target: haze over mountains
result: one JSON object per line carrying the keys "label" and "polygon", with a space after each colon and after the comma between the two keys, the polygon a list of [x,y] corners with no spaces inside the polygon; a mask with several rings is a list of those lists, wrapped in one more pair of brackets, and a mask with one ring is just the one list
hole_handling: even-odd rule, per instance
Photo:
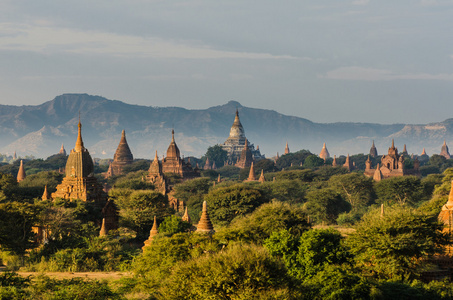
{"label": "haze over mountains", "polygon": [[164,154],[171,140],[171,129],[175,128],[175,138],[182,155],[199,157],[205,153],[208,147],[225,141],[229,134],[229,130],[234,120],[234,114],[237,107],[248,139],[257,146],[266,157],[274,157],[278,151],[282,155],[287,140],[291,151],[307,149],[316,154],[321,150],[323,141],[327,143],[330,154],[341,155],[363,153],[368,153],[373,139],[380,155],[386,153],[393,137],[400,151],[405,143],[409,153],[420,154],[425,147],[428,155],[439,153],[444,139],[449,143],[453,136],[453,118],[442,122],[423,125],[397,124],[387,125],[367,123],[316,123],[303,118],[284,115],[272,110],[243,107],[239,102],[231,101],[223,105],[197,110],[192,110],[176,107],[158,107],[131,105],[123,102],[85,94],[64,94],[52,100],[36,106],[22,106],[0,105],[0,153],[12,155],[16,151],[19,156],[31,155],[44,158],[58,152],[63,142],[67,151],[73,148],[75,144],[79,111],[81,115],[83,140],[93,157],[112,158],[120,139],[121,131],[125,129],[128,142],[135,158],[152,158],[156,149],[160,157]]}

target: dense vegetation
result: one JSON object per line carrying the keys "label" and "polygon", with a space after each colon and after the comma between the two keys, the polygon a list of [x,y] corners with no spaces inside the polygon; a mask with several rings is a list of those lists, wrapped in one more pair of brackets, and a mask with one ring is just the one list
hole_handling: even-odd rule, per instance
{"label": "dense vegetation", "polygon": [[[437,218],[442,205],[446,203],[453,177],[452,161],[433,156],[423,164],[423,178],[409,176],[392,178],[377,182],[363,175],[365,155],[352,156],[359,170],[350,173],[341,167],[332,167],[306,150],[281,156],[277,161],[263,160],[255,164],[256,176],[264,169],[267,182],[241,182],[250,170],[227,166],[204,172],[203,177],[187,181],[172,176],[174,196],[186,203],[193,225],[198,222],[203,201],[207,201],[210,217],[217,231],[211,235],[193,233],[194,226],[181,220],[182,212],[173,210],[168,203],[168,197],[154,191],[154,186],[143,180],[150,161],[136,161],[125,176],[103,179],[100,173],[95,176],[112,187],[108,195],[119,207],[120,229],[100,238],[100,208],[92,203],[60,200],[44,201],[40,198],[46,184],[49,192],[53,192],[63,175],[57,172],[63,160],[58,156],[43,160],[31,160],[26,163],[27,179],[18,184],[15,179],[15,164],[1,166],[0,181],[0,235],[1,255],[9,270],[45,272],[126,271],[132,274],[116,281],[53,279],[45,276],[23,277],[8,272],[0,274],[0,298],[11,299],[206,299],[390,299],[453,299],[453,285],[446,281],[422,282],[423,272],[435,268],[430,258],[441,253],[450,242]],[[37,225],[47,228],[47,239],[43,245],[35,244],[33,227]],[[142,244],[148,237],[155,215],[157,219],[159,233],[151,244],[142,251]],[[221,165],[224,153],[212,147],[205,156]],[[97,172],[105,171],[105,166],[97,166]]]}

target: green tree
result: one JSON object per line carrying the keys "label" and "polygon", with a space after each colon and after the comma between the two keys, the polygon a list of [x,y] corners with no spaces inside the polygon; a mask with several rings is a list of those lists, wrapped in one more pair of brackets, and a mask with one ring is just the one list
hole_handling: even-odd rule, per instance
{"label": "green tree", "polygon": [[301,182],[298,180],[278,180],[274,181],[268,181],[260,185],[260,189],[265,191],[269,198],[278,200],[279,201],[289,201],[293,203],[303,203],[306,190],[308,189],[308,184]]}
{"label": "green tree", "polygon": [[211,164],[215,162],[216,167],[219,168],[223,166],[226,160],[227,162],[228,158],[228,154],[220,145],[217,145],[213,146],[209,146],[205,155],[204,154],[205,158],[209,158],[209,160]]}
{"label": "green tree", "polygon": [[160,299],[283,299],[288,299],[290,293],[284,267],[278,260],[270,256],[266,250],[258,246],[236,245],[230,246],[225,250],[210,256],[205,256],[176,265],[171,275],[164,282],[160,290]]}
{"label": "green tree", "polygon": [[290,275],[300,280],[305,280],[313,276],[317,273],[321,271],[329,265],[339,265],[350,262],[352,257],[343,244],[341,234],[337,231],[333,229],[314,229],[304,232],[297,241],[288,231],[274,232],[265,242],[266,247],[272,255],[278,256],[282,257]]}
{"label": "green tree", "polygon": [[237,240],[252,243],[260,244],[274,232],[285,230],[289,231],[293,236],[298,237],[304,232],[310,228],[310,226],[307,221],[307,216],[301,206],[277,201],[273,201],[262,205],[252,213],[243,217],[238,218],[233,221],[228,228],[225,228],[215,234],[220,238],[226,240]]}
{"label": "green tree", "polygon": [[363,217],[362,221],[357,224],[355,232],[348,237],[347,242],[355,258],[357,265],[377,278],[395,279],[412,278],[417,277],[420,271],[419,265],[423,265],[424,259],[436,253],[442,253],[442,246],[447,241],[441,231],[444,226],[438,222],[437,215],[430,215],[413,210],[400,206],[395,206],[386,209],[383,218],[378,209],[371,211]]}
{"label": "green tree", "polygon": [[414,176],[402,176],[398,177],[388,178],[375,183],[375,189],[379,203],[383,203],[392,204],[396,203],[401,204],[407,204],[414,205],[418,202],[423,198],[424,192],[423,187],[419,178]]}
{"label": "green tree", "polygon": [[303,167],[314,169],[323,165],[324,165],[324,160],[316,155],[309,155],[305,160],[303,165],[305,166]]}
{"label": "green tree", "polygon": [[336,175],[332,176],[329,180],[329,187],[330,187],[342,195],[345,200],[349,202],[353,211],[357,211],[362,209],[370,204],[374,201],[375,195],[374,197],[373,180],[367,177],[362,174],[356,173],[349,173],[342,175]]}
{"label": "green tree", "polygon": [[204,177],[188,180],[174,186],[175,197],[185,203],[189,209],[190,216],[194,222],[198,221],[202,208],[202,204],[204,196],[208,193],[212,185],[212,181],[208,177]]}
{"label": "green tree", "polygon": [[305,203],[305,207],[309,216],[310,216],[310,220],[319,223],[324,222],[328,224],[333,224],[337,218],[340,213],[350,211],[350,204],[343,199],[339,193],[329,188],[325,188],[323,189],[315,190],[308,192],[306,196],[307,202]]}
{"label": "green tree", "polygon": [[135,191],[122,189],[112,189],[109,194],[118,206],[119,207],[120,221],[120,225],[134,230],[137,234],[136,239],[143,242],[148,236],[154,220],[154,216],[156,216],[158,220],[162,220],[167,216],[175,212],[169,206],[168,198],[160,193],[152,191],[147,191],[139,190]]}
{"label": "green tree", "polygon": [[171,235],[177,233],[184,232],[190,229],[192,226],[190,223],[182,221],[181,218],[175,215],[171,215],[171,216],[166,217],[163,221],[159,226],[158,231],[159,229],[159,233],[166,233]]}
{"label": "green tree", "polygon": [[302,163],[303,164],[305,163],[305,159],[309,156],[313,154],[308,151],[309,150],[301,150],[294,153],[291,153],[280,156],[278,160],[277,158],[276,165],[278,169],[288,168],[292,166],[290,165],[298,166]]}
{"label": "green tree", "polygon": [[24,255],[27,249],[34,247],[33,240],[35,235],[32,231],[32,228],[36,223],[38,219],[38,209],[33,205],[25,203],[13,202],[0,204],[0,246],[2,250],[10,251],[18,255]]}
{"label": "green tree", "polygon": [[262,204],[268,201],[264,194],[259,189],[243,184],[238,184],[231,186],[218,188],[211,191],[204,198],[208,204],[210,217],[212,222],[219,225],[227,225],[235,218],[250,213]]}

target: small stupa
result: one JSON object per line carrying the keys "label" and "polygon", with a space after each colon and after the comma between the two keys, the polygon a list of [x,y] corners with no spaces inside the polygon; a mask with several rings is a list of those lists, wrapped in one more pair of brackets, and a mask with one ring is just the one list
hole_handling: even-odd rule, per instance
{"label": "small stupa", "polygon": [[258,180],[258,181],[262,183],[266,181],[264,175],[264,171],[262,168],[261,174]]}
{"label": "small stupa", "polygon": [[374,158],[375,157],[379,156],[378,155],[377,148],[376,150],[375,144],[373,139],[372,145],[370,149],[370,153],[369,155]]}
{"label": "small stupa", "polygon": [[152,228],[150,231],[150,234],[148,239],[144,242],[144,246],[141,248],[143,249],[149,246],[151,246],[150,245],[155,237],[156,236],[158,235],[157,223],[156,216],[154,216],[154,220]]}
{"label": "small stupa", "polygon": [[330,155],[326,147],[326,142],[325,144],[324,142],[323,147],[319,155],[319,157],[325,160],[331,157],[330,156]]}
{"label": "small stupa", "polygon": [[207,209],[207,204],[205,200],[203,203],[202,214],[198,224],[196,232],[201,233],[213,233],[215,232],[212,224],[209,217]]}
{"label": "small stupa", "polygon": [[289,154],[290,152],[288,144],[288,142],[286,142],[286,146],[285,149],[284,154]]}
{"label": "small stupa", "polygon": [[23,164],[23,160],[21,160],[20,163],[19,172],[18,170],[17,178],[17,182],[19,182],[23,181],[26,177],[26,176]]}
{"label": "small stupa", "polygon": [[43,193],[42,198],[43,201],[51,199],[50,198],[50,196],[47,189],[47,185],[45,185],[45,188]]}
{"label": "small stupa", "polygon": [[257,180],[255,174],[254,166],[253,162],[252,162],[249,173],[249,175],[246,181],[255,181]]}
{"label": "small stupa", "polygon": [[184,214],[182,218],[182,222],[183,221],[190,223],[191,223],[191,219],[188,213],[188,207],[186,206]]}
{"label": "small stupa", "polygon": [[374,173],[373,179],[376,181],[381,181],[383,176],[381,171],[380,168],[380,164],[378,163],[376,167],[376,169]]}

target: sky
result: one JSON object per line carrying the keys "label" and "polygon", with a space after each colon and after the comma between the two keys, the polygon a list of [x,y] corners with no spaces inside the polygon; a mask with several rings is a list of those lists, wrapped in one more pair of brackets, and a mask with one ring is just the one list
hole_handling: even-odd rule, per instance
{"label": "sky", "polygon": [[453,0],[348,0],[307,1],[303,0],[218,1],[206,0],[113,0],[41,1],[1,0],[0,5],[0,104],[21,105],[38,105],[64,93],[86,93],[134,104],[153,106],[178,106],[190,109],[201,109],[224,104],[231,100],[239,101],[243,106],[276,110],[281,113],[306,118],[315,122],[357,122],[422,124],[441,121],[453,117]]}

